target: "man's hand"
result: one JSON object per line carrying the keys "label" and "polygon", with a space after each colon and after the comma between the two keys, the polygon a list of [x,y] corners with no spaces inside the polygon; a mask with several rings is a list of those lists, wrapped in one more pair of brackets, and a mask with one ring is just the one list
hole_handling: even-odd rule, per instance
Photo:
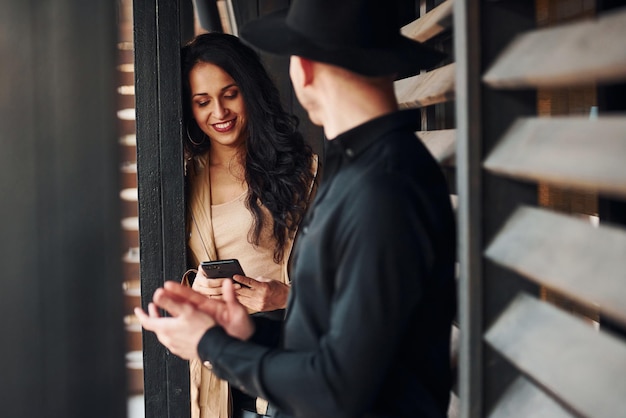
{"label": "man's hand", "polygon": [[240,303],[237,298],[235,292],[236,286],[231,279],[225,279],[222,284],[222,299],[208,298],[174,281],[169,281],[165,283],[164,290],[173,297],[178,297],[191,302],[200,310],[209,315],[231,336],[242,340],[246,340],[251,337],[254,332],[254,324],[251,319],[245,306]]}
{"label": "man's hand", "polygon": [[[198,343],[206,331],[217,324],[223,327],[229,335],[244,340],[248,339],[254,332],[254,325],[243,305],[237,301],[231,280],[225,280],[222,287],[223,300],[213,300],[173,281],[166,282],[164,287],[156,290],[153,297],[153,302],[149,306],[149,315],[140,308],[135,308],[135,313],[146,330],[155,332],[159,341],[173,353],[186,360],[198,357],[197,350]],[[170,313],[171,317],[161,317],[158,311],[159,307]]]}
{"label": "man's hand", "polygon": [[[187,360],[198,358],[197,347],[200,340],[206,331],[215,325],[215,321],[207,314],[200,310],[194,305],[180,298],[174,298],[163,289],[156,289],[153,298],[153,303],[149,303],[148,314],[140,308],[135,308],[135,313],[143,327],[147,330],[155,332],[160,342],[176,355]],[[158,307],[164,309],[170,313],[172,317],[160,317]]]}

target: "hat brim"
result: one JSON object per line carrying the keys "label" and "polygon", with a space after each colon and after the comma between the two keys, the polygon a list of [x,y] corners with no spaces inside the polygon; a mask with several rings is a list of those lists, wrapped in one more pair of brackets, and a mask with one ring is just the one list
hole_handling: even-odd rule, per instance
{"label": "hat brim", "polygon": [[376,76],[395,75],[397,80],[417,74],[422,70],[431,69],[445,58],[445,54],[399,34],[383,48],[345,48],[326,45],[318,45],[287,25],[286,20],[288,9],[272,13],[250,22],[243,26],[240,32],[240,37],[250,44],[267,52],[279,55],[297,55],[316,61],[332,64],[366,76]]}

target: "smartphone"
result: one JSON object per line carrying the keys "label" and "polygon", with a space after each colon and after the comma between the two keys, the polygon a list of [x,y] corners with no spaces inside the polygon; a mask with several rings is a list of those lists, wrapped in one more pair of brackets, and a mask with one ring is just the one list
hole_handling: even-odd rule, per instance
{"label": "smartphone", "polygon": [[203,270],[208,278],[230,278],[232,279],[234,275],[239,275],[246,276],[238,260],[236,259],[227,259],[225,260],[209,261],[205,261],[201,262],[201,266]]}

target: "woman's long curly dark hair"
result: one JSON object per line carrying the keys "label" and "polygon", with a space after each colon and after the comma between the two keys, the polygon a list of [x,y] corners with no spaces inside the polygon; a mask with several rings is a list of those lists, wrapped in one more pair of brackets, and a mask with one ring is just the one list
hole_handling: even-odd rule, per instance
{"label": "woman's long curly dark hair", "polygon": [[265,223],[260,203],[268,209],[273,219],[273,235],[275,239],[274,260],[279,263],[283,258],[283,251],[286,243],[293,235],[306,210],[313,175],[311,169],[313,155],[312,150],[298,130],[298,119],[283,109],[278,90],[265,69],[257,53],[234,36],[222,33],[209,33],[199,35],[182,49],[183,111],[187,132],[184,141],[186,152],[193,156],[205,153],[210,147],[209,141],[196,145],[188,138],[190,133],[200,131],[192,115],[189,75],[196,63],[205,62],[219,66],[232,77],[240,89],[246,108],[248,137],[246,141],[245,177],[248,187],[246,206],[253,215],[253,223],[248,239],[251,243],[258,245],[262,229]]}

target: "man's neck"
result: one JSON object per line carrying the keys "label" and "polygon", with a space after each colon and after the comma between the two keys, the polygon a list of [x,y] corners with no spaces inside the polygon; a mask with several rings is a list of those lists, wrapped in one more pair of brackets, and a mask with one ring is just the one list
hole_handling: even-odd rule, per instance
{"label": "man's neck", "polygon": [[383,86],[360,83],[340,83],[334,87],[330,87],[324,98],[323,126],[326,137],[331,140],[343,133],[378,117],[397,111],[398,107],[392,83]]}

